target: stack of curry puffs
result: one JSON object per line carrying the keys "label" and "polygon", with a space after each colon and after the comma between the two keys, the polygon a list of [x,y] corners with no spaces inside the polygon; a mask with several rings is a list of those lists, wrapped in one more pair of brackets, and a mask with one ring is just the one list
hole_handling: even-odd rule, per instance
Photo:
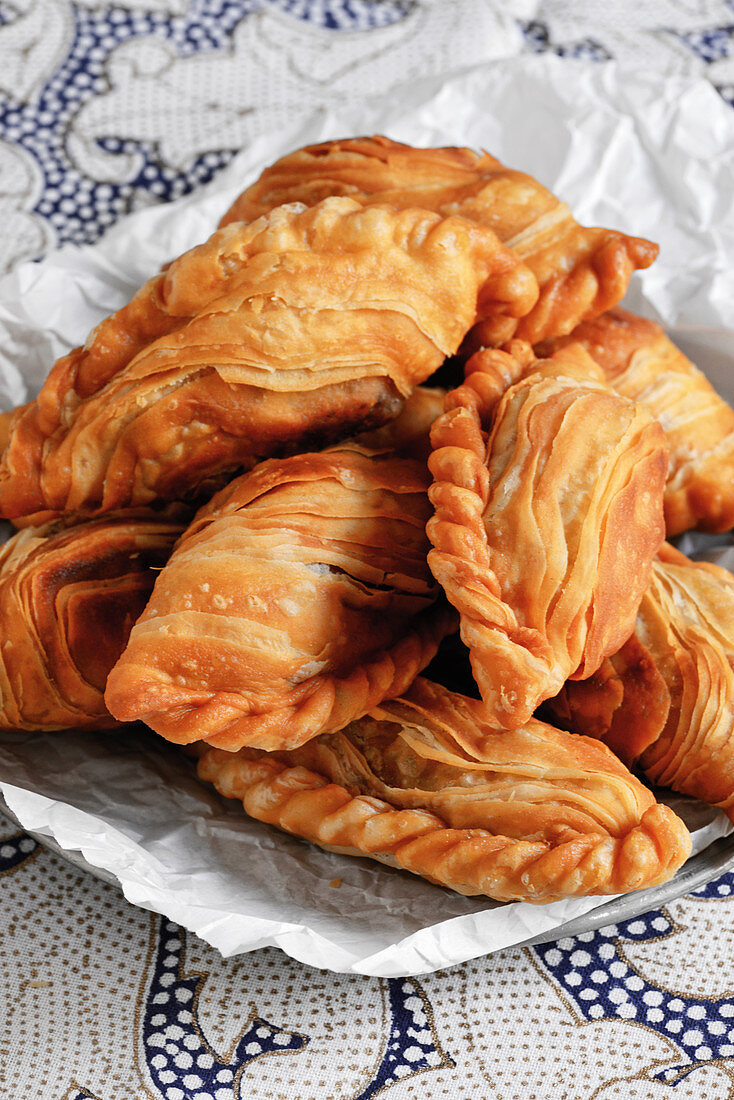
{"label": "stack of curry puffs", "polygon": [[[253,816],[332,850],[374,857],[463,893],[536,902],[643,888],[670,878],[691,851],[686,826],[631,772],[734,812],[734,577],[719,567],[691,562],[663,540],[690,528],[722,532],[734,525],[734,413],[657,326],[618,309],[632,272],[653,262],[657,246],[612,230],[578,226],[567,207],[533,179],[466,149],[415,149],[378,136],[327,143],[285,156],[240,196],[210,239],[172,262],[53,368],[37,399],[12,413],[0,466],[0,513],[21,528],[0,554],[2,724],[15,729],[97,727],[140,719],[172,743],[196,746],[199,774]],[[481,698],[469,698],[419,675],[458,630]],[[457,373],[450,391],[422,386],[449,358]]]}

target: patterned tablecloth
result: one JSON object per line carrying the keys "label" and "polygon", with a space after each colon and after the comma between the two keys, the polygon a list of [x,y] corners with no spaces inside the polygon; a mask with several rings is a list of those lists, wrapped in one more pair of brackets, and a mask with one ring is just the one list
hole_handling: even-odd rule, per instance
{"label": "patterned tablecloth", "polygon": [[[0,1042],[0,1096],[15,1100],[194,1100],[372,1098],[436,1098],[681,1100],[734,1098],[734,874],[727,874],[690,896],[632,921],[539,947],[513,950],[419,979],[362,978],[315,971],[270,948],[227,960],[165,919],[131,907],[117,890],[77,871],[0,817],[0,997],[4,1018]],[[515,53],[547,51],[596,63],[612,58],[648,71],[697,73],[709,78],[734,111],[734,0],[615,0],[512,0],[117,0],[0,0],[0,269],[63,245],[91,242],[130,209],[179,196],[213,177],[247,141],[323,104],[356,102],[402,82]]]}

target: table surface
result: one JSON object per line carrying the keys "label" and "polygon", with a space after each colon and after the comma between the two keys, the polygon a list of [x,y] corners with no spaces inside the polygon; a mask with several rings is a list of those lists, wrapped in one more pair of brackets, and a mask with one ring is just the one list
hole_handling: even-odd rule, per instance
{"label": "table surface", "polygon": [[[0,815],[0,1002],[6,1009],[0,1045],[0,1097],[16,1100],[192,1100],[373,1098],[426,1098],[712,1100],[734,1097],[733,873],[726,874],[691,894],[634,920],[540,946],[512,950],[418,979],[381,979],[333,975],[304,966],[271,948],[228,960],[163,918],[128,905],[119,890],[73,868]],[[247,141],[339,94],[347,103],[385,92],[391,83],[515,53],[547,51],[593,64],[611,59],[656,72],[704,75],[734,109],[734,0],[617,0],[615,4],[562,0],[118,0],[114,6],[91,0],[0,0],[0,271],[61,245],[92,242],[129,210],[182,195],[213,177]]]}

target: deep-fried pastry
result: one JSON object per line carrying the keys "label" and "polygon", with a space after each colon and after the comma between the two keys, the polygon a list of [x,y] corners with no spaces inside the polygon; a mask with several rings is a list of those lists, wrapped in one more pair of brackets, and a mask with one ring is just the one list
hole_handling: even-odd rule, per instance
{"label": "deep-fried pastry", "polygon": [[164,272],[149,281],[128,305],[97,327],[86,344],[56,363],[37,400],[16,412],[0,467],[0,514],[13,519],[49,510],[109,509],[160,499],[179,499],[221,471],[250,467],[265,456],[316,446],[384,422],[397,413],[404,397],[454,352],[476,317],[527,312],[538,294],[534,276],[487,230],[461,218],[382,206],[366,209],[349,199],[335,198],[309,210],[297,205],[279,209],[253,225],[233,224],[173,262]]}
{"label": "deep-fried pastry", "polygon": [[734,526],[734,410],[719,396],[703,374],[668,338],[659,325],[618,308],[580,325],[569,337],[548,342],[538,349],[538,354],[549,354],[571,342],[581,344],[602,368],[608,381],[619,393],[644,405],[663,425],[670,454],[669,474],[664,503],[667,532],[670,536],[694,527],[711,531],[724,531]]}
{"label": "deep-fried pastry", "polygon": [[6,449],[10,436],[10,427],[13,415],[13,411],[8,411],[0,413],[0,455]]}
{"label": "deep-fried pastry", "polygon": [[107,675],[122,651],[133,624],[143,610],[153,587],[156,569],[162,567],[183,527],[179,514],[169,516],[141,510],[109,515],[74,526],[52,524],[20,531],[0,548],[0,617],[2,637],[0,648],[0,728],[22,729],[103,728],[116,725],[104,706],[103,694]]}
{"label": "deep-fried pastry", "polygon": [[241,799],[248,814],[334,851],[371,857],[408,870],[466,895],[483,894],[496,899],[548,902],[562,897],[622,892],[647,887],[670,878],[691,851],[686,827],[597,742],[569,735],[531,718],[523,729],[497,732],[487,725],[482,705],[419,678],[406,696],[386,703],[340,732],[323,735],[292,751],[266,754],[247,748],[235,754],[207,749],[199,759],[198,774],[226,796]]}
{"label": "deep-fried pastry", "polygon": [[385,448],[426,462],[431,452],[430,431],[433,423],[444,410],[444,401],[447,391],[440,387],[418,386],[408,398],[398,416],[380,428],[361,433],[353,441],[370,449],[380,450]]}
{"label": "deep-fried pastry", "polygon": [[437,601],[440,591],[427,566],[428,473],[423,463],[347,444],[324,452],[268,461],[232,483],[201,510],[179,543],[107,684],[106,702],[113,715],[124,720],[141,719],[169,740],[185,743],[200,739],[231,751],[247,744],[269,749],[293,747],[321,732],[340,728],[386,698],[400,694],[431,659],[443,635],[455,627],[454,611]]}
{"label": "deep-fried pastry", "polygon": [[634,634],[588,681],[567,684],[558,697],[547,704],[556,718],[568,729],[600,738],[629,766],[639,768],[649,780],[720,807],[734,821],[734,576],[714,564],[693,562],[666,544],[654,564],[650,584],[641,602]]}
{"label": "deep-fried pastry", "polygon": [[284,157],[265,170],[259,179],[241,194],[220,223],[254,219],[285,202],[299,201],[311,205],[330,195],[346,195],[365,203],[389,203],[397,207],[417,205],[443,214],[458,213],[491,228],[534,272],[542,291],[536,307],[516,325],[505,318],[494,318],[480,326],[474,335],[474,346],[498,344],[514,335],[533,342],[570,331],[581,319],[594,316],[622,300],[633,270],[650,266],[658,252],[656,244],[604,228],[584,228],[575,221],[568,207],[531,176],[509,169],[487,153],[479,155],[466,148],[415,148],[378,136],[333,141],[305,147]]}
{"label": "deep-fried pastry", "polygon": [[668,463],[662,429],[643,408],[613,392],[593,363],[555,359],[535,362],[529,345],[514,341],[509,351],[485,351],[471,358],[466,382],[446,397],[446,413],[435,422],[431,434],[434,451],[428,463],[435,480],[429,494],[437,512],[426,528],[434,547],[429,556],[430,568],[461,616],[461,637],[470,651],[473,671],[492,722],[501,727],[522,726],[542,700],[556,694],[567,678],[586,678],[630,636],[655,554],[664,538],[662,497]]}

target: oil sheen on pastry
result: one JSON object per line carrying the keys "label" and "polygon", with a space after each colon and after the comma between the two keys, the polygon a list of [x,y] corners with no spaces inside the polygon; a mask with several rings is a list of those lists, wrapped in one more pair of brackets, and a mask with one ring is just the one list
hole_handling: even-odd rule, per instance
{"label": "oil sheen on pastry", "polygon": [[534,719],[512,732],[489,728],[481,703],[453,693],[419,678],[405,696],[385,703],[341,731],[323,735],[292,751],[268,753],[246,748],[235,754],[206,748],[198,763],[199,774],[227,797],[241,799],[248,814],[333,851],[370,857],[403,868],[466,895],[483,894],[501,901],[547,902],[570,896],[617,893],[646,887],[669,879],[690,853],[690,838],[684,825],[668,807],[657,804],[652,794],[598,742],[562,732]]}
{"label": "oil sheen on pastry", "polygon": [[664,537],[662,502],[668,459],[662,429],[646,410],[612,391],[587,355],[585,364],[561,357],[535,362],[530,346],[516,341],[505,351],[483,351],[470,359],[466,383],[446,397],[446,411],[432,427],[433,454],[428,462],[435,481],[429,493],[436,511],[427,528],[434,547],[429,556],[430,568],[461,616],[461,636],[471,655],[472,669],[492,722],[503,728],[523,725],[543,699],[556,695],[567,678],[586,678],[630,636],[655,555]]}
{"label": "oil sheen on pastry", "polygon": [[602,368],[608,381],[620,393],[644,405],[663,424],[670,453],[670,467],[664,502],[667,533],[673,536],[691,527],[711,531],[728,531],[734,524],[734,411],[717,393],[700,370],[672,343],[659,325],[618,308],[578,326],[568,338],[548,342],[537,353],[547,354],[570,342],[580,343]]}
{"label": "oil sheen on pastry", "polygon": [[235,481],[198,514],[156,582],[154,593],[109,681],[106,698],[111,713],[123,720],[141,719],[165,737],[182,744],[202,739],[230,751],[249,744],[268,749],[292,747],[323,731],[340,728],[386,698],[402,693],[434,654],[440,639],[456,625],[454,611],[438,600],[440,591],[427,566],[428,473],[423,463],[346,444],[323,452],[270,460]]}
{"label": "oil sheen on pastry", "polygon": [[650,584],[641,602],[633,636],[588,681],[567,684],[559,696],[548,703],[557,719],[570,730],[600,738],[629,766],[639,769],[653,782],[720,807],[734,821],[734,576],[713,563],[692,562],[666,543],[654,564]]}
{"label": "oil sheen on pastry", "polygon": [[11,519],[49,511],[110,509],[162,499],[180,499],[223,471],[250,467],[263,457],[320,445],[390,420],[412,389],[454,352],[475,318],[527,312],[538,294],[534,275],[487,230],[461,218],[380,206],[367,209],[348,199],[333,198],[309,210],[300,205],[281,208],[251,225],[233,224],[176,260],[144,286],[130,303],[97,327],[84,345],[56,363],[37,400],[16,412],[0,467],[0,514]]}
{"label": "oil sheen on pastry", "polygon": [[178,520],[140,510],[110,515],[71,527],[57,524],[26,528],[0,547],[0,728],[22,729],[104,728],[116,724],[104,706],[103,694],[108,673],[123,650],[133,624],[144,609],[158,569],[164,565],[183,526]]}
{"label": "oil sheen on pastry", "polygon": [[492,229],[533,271],[542,290],[536,307],[517,324],[505,318],[491,318],[474,333],[474,344],[495,345],[515,335],[533,342],[569,332],[580,320],[597,315],[617,303],[624,295],[633,270],[648,267],[657,256],[657,245],[607,228],[585,228],[575,221],[568,207],[531,176],[508,168],[486,152],[480,155],[467,148],[415,148],[378,136],[340,140],[309,146],[289,154],[265,170],[259,179],[242,193],[221,221],[223,225],[239,219],[250,221],[284,202],[299,201],[311,205],[330,195],[346,195],[365,203],[389,203],[398,207],[417,205],[443,214],[458,213]]}

